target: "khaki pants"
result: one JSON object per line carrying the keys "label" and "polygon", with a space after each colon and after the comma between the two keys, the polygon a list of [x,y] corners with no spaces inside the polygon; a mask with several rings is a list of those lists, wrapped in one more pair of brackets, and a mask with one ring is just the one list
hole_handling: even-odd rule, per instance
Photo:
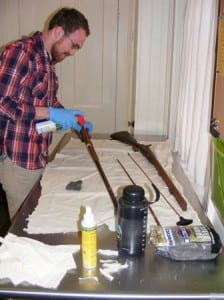
{"label": "khaki pants", "polygon": [[40,178],[43,172],[43,169],[33,170],[28,170],[20,167],[15,164],[5,155],[4,157],[0,158],[0,181],[6,194],[7,198],[8,206],[10,217],[12,219],[31,190],[34,185]]}

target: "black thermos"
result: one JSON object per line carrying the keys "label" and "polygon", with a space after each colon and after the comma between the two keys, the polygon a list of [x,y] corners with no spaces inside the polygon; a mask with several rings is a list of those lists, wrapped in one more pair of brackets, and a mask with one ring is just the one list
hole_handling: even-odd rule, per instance
{"label": "black thermos", "polygon": [[148,206],[148,202],[145,197],[144,189],[137,185],[129,185],[124,188],[123,192],[123,196],[119,199],[118,210],[117,237],[118,236],[117,242],[118,250],[119,254],[137,255],[143,253],[145,249],[146,245],[147,225]]}

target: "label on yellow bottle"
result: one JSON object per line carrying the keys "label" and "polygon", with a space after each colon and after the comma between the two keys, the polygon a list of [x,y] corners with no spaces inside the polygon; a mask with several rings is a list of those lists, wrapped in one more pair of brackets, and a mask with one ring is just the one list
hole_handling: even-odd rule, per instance
{"label": "label on yellow bottle", "polygon": [[86,268],[95,268],[97,265],[97,242],[96,229],[83,229],[82,232],[82,253],[83,267]]}

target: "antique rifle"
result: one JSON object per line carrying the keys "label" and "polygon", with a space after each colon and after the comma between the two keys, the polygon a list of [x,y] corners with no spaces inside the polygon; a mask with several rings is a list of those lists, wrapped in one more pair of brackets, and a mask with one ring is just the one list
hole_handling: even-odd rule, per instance
{"label": "antique rifle", "polygon": [[[81,140],[85,142],[86,147],[95,164],[104,183],[112,201],[114,206],[115,212],[116,214],[118,205],[117,203],[117,200],[110,185],[108,180],[100,163],[99,159],[95,150],[92,142],[87,130],[86,130],[84,126],[82,126],[80,133]],[[82,125],[81,121],[79,120],[80,125]]]}
{"label": "antique rifle", "polygon": [[166,184],[168,188],[170,193],[174,196],[177,202],[183,211],[187,211],[187,203],[186,201],[176,187],[163,168],[150,148],[150,145],[146,145],[138,143],[136,139],[130,134],[126,131],[119,131],[121,132],[112,133],[111,138],[127,144],[133,146],[134,151],[136,149],[140,151],[149,161],[149,162],[153,164],[156,169],[158,173]]}

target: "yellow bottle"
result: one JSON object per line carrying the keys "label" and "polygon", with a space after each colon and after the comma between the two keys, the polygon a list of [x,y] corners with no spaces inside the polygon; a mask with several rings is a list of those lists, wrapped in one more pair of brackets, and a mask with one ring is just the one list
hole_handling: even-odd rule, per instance
{"label": "yellow bottle", "polygon": [[83,267],[89,269],[96,268],[97,264],[97,240],[96,227],[96,223],[90,206],[86,206],[86,213],[85,211],[84,217],[81,223],[82,231],[82,242],[81,240],[82,255]]}

